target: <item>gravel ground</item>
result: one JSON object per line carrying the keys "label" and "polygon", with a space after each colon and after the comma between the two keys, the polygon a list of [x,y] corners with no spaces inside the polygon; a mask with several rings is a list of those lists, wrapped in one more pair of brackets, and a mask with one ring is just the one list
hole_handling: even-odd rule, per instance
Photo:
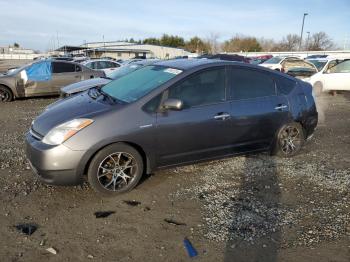
{"label": "gravel ground", "polygon": [[[96,195],[87,184],[75,187],[51,187],[38,182],[30,170],[25,158],[23,136],[34,117],[56,98],[26,99],[0,105],[0,203],[0,240],[2,244],[0,248],[1,261],[187,261],[188,257],[182,243],[184,237],[188,237],[198,252],[199,261],[350,261],[350,116],[350,93],[344,93],[336,96],[323,96],[318,101],[322,117],[313,139],[308,141],[299,155],[288,159],[284,159],[261,154],[231,158],[157,172],[147,178],[132,192],[113,198],[104,199]],[[30,237],[18,232],[14,226],[19,223],[35,223],[39,228]],[[94,215],[95,211],[115,211],[109,217],[96,219]],[[124,200],[136,200],[141,204],[129,205]],[[45,250],[50,247],[56,250],[57,255]],[[170,219],[179,224],[168,223]]]}

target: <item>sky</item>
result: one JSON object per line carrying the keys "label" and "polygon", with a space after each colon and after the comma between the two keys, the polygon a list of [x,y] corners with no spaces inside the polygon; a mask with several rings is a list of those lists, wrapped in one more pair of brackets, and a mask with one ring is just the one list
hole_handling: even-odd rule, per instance
{"label": "sky", "polygon": [[303,14],[308,13],[305,20],[304,33],[304,40],[308,31],[312,34],[324,30],[340,48],[344,48],[344,42],[350,50],[350,0],[246,0],[242,1],[226,0],[171,0],[142,0],[16,0],[0,0],[0,46],[7,46],[16,42],[24,47],[43,51],[64,45],[79,45],[85,42],[105,41],[122,40],[126,38],[143,39],[149,37],[160,37],[163,33],[182,36],[187,40],[195,35],[206,39],[212,34],[217,34],[220,41],[224,41],[237,34],[281,40],[285,36],[290,33],[300,34]]}

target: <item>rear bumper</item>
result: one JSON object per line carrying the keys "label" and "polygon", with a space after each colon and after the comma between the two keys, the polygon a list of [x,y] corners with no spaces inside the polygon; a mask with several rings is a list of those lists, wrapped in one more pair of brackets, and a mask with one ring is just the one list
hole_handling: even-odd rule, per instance
{"label": "rear bumper", "polygon": [[311,139],[316,128],[318,123],[318,114],[315,115],[307,118],[307,119],[303,124],[306,134],[306,139]]}
{"label": "rear bumper", "polygon": [[48,184],[59,185],[75,185],[82,182],[82,174],[78,167],[81,160],[85,152],[86,151],[74,151],[63,145],[53,146],[47,145],[35,138],[30,133],[26,133],[26,154],[32,169],[42,181]]}

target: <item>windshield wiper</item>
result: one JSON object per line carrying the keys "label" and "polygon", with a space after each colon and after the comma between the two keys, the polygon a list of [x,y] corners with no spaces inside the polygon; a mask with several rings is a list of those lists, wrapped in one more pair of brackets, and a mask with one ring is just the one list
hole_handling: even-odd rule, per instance
{"label": "windshield wiper", "polygon": [[99,88],[98,90],[100,94],[109,99],[115,103],[117,102],[117,99],[107,93],[102,90],[102,88]]}

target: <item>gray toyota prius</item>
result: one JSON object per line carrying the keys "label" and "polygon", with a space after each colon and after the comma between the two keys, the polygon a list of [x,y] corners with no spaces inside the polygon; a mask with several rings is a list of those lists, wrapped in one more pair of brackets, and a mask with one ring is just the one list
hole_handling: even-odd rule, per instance
{"label": "gray toyota prius", "polygon": [[290,157],[299,152],[305,140],[311,137],[318,121],[318,114],[316,109],[311,86],[307,83],[287,75],[269,69],[242,63],[202,59],[178,59],[158,62],[141,68],[107,84],[102,88],[93,88],[50,105],[35,120],[26,136],[27,155],[34,172],[46,183],[60,185],[73,185],[81,182],[86,174],[91,187],[99,193],[110,195],[128,191],[136,186],[143,174],[152,172],[158,169],[253,152],[268,151],[279,156]]}

